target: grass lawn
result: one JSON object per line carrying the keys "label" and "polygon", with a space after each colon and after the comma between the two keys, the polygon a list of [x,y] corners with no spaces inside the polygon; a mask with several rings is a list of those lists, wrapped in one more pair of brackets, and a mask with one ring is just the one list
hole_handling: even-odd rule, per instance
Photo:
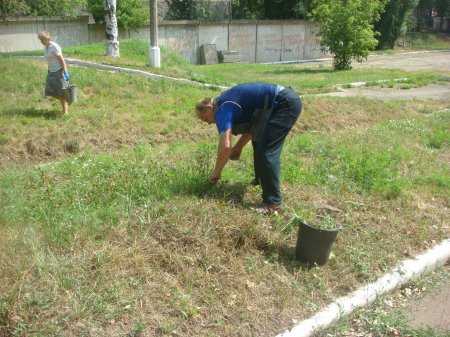
{"label": "grass lawn", "polygon": [[[267,218],[257,214],[249,208],[260,201],[260,189],[248,185],[252,178],[251,149],[246,149],[241,161],[232,163],[224,173],[223,181],[216,187],[209,186],[205,181],[214,161],[216,136],[214,128],[199,124],[193,115],[192,106],[197,99],[218,92],[167,82],[154,82],[142,78],[78,68],[72,68],[72,76],[80,89],[80,102],[73,106],[68,116],[60,117],[54,112],[58,107],[40,96],[46,68],[42,63],[1,58],[0,66],[0,134],[0,336],[272,336],[292,325],[292,320],[305,318],[333,299],[378,276],[408,254],[413,254],[450,235],[448,223],[450,183],[448,126],[450,122],[449,102],[418,101],[402,102],[381,102],[360,98],[307,97],[300,121],[285,144],[282,173],[286,210],[284,216]],[[307,268],[295,261],[293,252],[297,229],[290,217],[295,213],[310,222],[325,214],[344,227],[334,247],[334,256],[325,267]]]}
{"label": "grass lawn", "polygon": [[[404,78],[408,78],[407,84],[411,86],[420,86],[435,82],[443,79],[442,74],[426,71],[410,72],[392,69],[355,69],[348,71],[333,71],[330,66],[304,65],[299,64],[283,65],[239,64],[191,65],[180,56],[162,47],[162,69],[148,67],[148,46],[146,41],[138,40],[123,40],[121,44],[121,58],[115,59],[104,56],[104,44],[100,43],[64,48],[64,54],[69,57],[128,67],[138,68],[157,73],[178,77],[186,78],[206,83],[222,85],[231,85],[244,82],[262,81],[276,83],[292,87],[301,93],[319,93],[335,91],[337,85],[343,85],[354,82],[369,82],[373,84],[380,80],[390,80]],[[24,53],[31,55],[41,55],[42,51]]]}

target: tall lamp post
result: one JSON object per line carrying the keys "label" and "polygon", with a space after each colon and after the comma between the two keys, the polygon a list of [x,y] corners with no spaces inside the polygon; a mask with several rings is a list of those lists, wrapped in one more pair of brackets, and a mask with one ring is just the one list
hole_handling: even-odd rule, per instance
{"label": "tall lamp post", "polygon": [[151,67],[161,68],[161,62],[160,49],[158,43],[158,21],[157,4],[157,0],[150,0],[150,45],[149,54],[150,58],[149,62]]}

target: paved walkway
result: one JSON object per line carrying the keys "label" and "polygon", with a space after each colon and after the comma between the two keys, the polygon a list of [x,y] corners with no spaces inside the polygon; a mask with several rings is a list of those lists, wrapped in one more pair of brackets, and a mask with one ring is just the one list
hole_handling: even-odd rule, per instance
{"label": "paved walkway", "polygon": [[[414,328],[423,328],[430,327],[437,330],[450,332],[450,277],[442,285],[419,300],[409,305],[406,311],[409,319],[409,324]],[[450,267],[446,268],[450,270]]]}
{"label": "paved walkway", "polygon": [[374,55],[369,57],[368,62],[361,63],[355,63],[353,64],[355,68],[363,68],[372,67],[394,69],[402,69],[408,71],[428,70],[445,71],[450,72],[450,49],[449,51],[435,52],[414,52],[397,54],[387,55]]}
{"label": "paved walkway", "polygon": [[355,97],[362,96],[382,100],[400,100],[423,99],[446,100],[450,100],[450,83],[447,85],[435,85],[435,84],[417,88],[405,89],[380,88],[374,87],[367,87],[344,89],[339,92],[324,94],[322,95],[340,97]]}
{"label": "paved walkway", "polygon": [[[408,71],[426,70],[431,71],[437,71],[450,76],[450,51],[443,51],[441,52],[412,52],[399,54],[385,55],[374,55],[369,57],[368,61],[360,64],[356,63],[353,64],[355,68],[377,68],[400,69]],[[383,100],[396,100],[425,99],[450,100],[450,81],[448,84],[438,85],[433,84],[424,87],[408,89],[401,89],[366,87],[343,89],[339,92],[326,94],[326,95],[340,97],[353,97],[361,96]]]}
{"label": "paved walkway", "polygon": [[[375,68],[400,69],[408,71],[429,70],[445,71],[450,72],[450,50],[445,50],[443,51],[416,51],[386,54],[371,54],[368,58],[368,60],[361,63],[353,62],[352,65],[355,68]],[[305,66],[317,66],[317,63],[332,65],[332,58],[321,58],[323,59],[306,60],[299,62]],[[287,63],[296,63],[294,62],[284,62]]]}

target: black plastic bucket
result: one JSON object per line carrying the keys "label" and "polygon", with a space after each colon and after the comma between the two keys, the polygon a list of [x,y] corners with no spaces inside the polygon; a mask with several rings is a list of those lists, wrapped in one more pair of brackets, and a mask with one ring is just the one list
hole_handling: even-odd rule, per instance
{"label": "black plastic bucket", "polygon": [[296,251],[296,258],[302,262],[312,265],[316,264],[318,265],[322,265],[326,264],[329,258],[332,246],[341,228],[338,228],[331,230],[318,229],[313,227],[298,219],[299,227]]}

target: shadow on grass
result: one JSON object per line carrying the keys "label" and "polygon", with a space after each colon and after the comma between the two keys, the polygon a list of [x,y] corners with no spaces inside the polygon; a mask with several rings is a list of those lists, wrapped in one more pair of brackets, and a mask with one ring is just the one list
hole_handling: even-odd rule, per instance
{"label": "shadow on grass", "polygon": [[212,188],[206,191],[201,197],[205,198],[209,198],[217,200],[221,200],[226,201],[230,203],[236,204],[243,205],[243,201],[244,195],[249,185],[242,183],[233,183],[231,184],[226,182],[218,186],[212,186]]}
{"label": "shadow on grass", "polygon": [[277,244],[271,243],[267,243],[263,245],[258,245],[258,249],[265,255],[268,260],[276,261],[281,264],[285,266],[286,270],[291,273],[295,273],[299,270],[307,270],[311,269],[316,266],[306,263],[302,262],[296,259],[296,247],[288,245],[285,243]]}
{"label": "shadow on grass", "polygon": [[195,189],[186,189],[185,193],[194,195],[204,199],[211,199],[223,201],[237,205],[243,205],[243,201],[244,195],[247,189],[248,185],[243,183],[229,183],[225,182],[218,185],[213,185],[208,182],[206,182],[199,185],[197,185]]}
{"label": "shadow on grass", "polygon": [[17,108],[15,109],[11,109],[4,112],[3,113],[4,115],[9,116],[24,116],[32,118],[37,118],[54,119],[58,118],[59,110],[52,109],[54,110],[47,109],[31,108],[23,109]]}

